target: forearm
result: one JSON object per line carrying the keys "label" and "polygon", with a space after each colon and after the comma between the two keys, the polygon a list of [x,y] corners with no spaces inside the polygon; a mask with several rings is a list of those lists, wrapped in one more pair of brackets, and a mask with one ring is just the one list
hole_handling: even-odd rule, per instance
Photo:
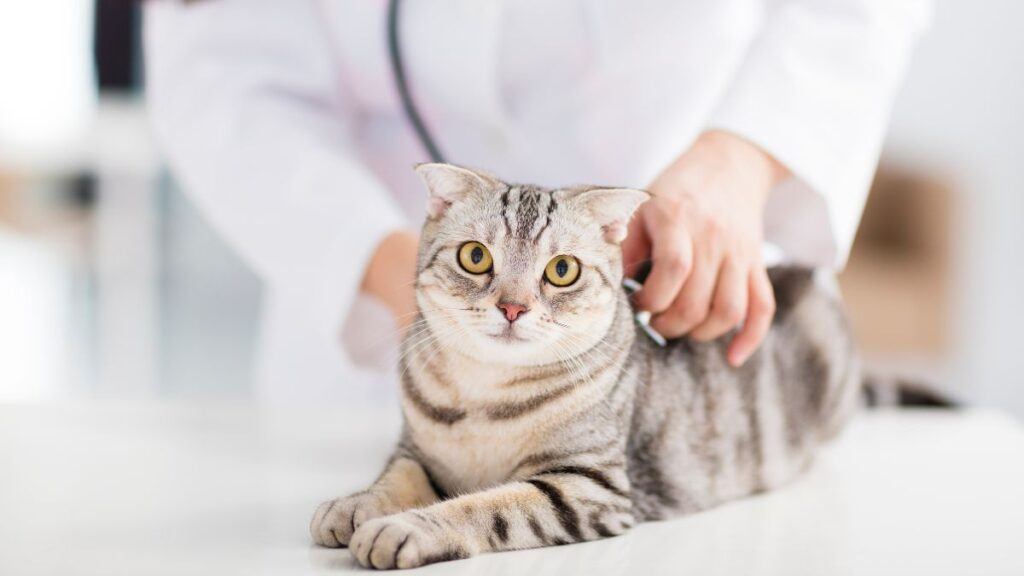
{"label": "forearm", "polygon": [[723,130],[712,129],[702,133],[685,153],[679,156],[664,172],[659,180],[670,179],[674,188],[700,193],[706,188],[706,175],[734,166],[743,166],[751,184],[742,188],[749,201],[754,202],[758,209],[762,209],[772,187],[789,177],[790,171],[770,153],[741,135]]}
{"label": "forearm", "polygon": [[[783,0],[769,3],[760,32],[707,122],[709,126],[735,133],[765,149],[792,171],[795,180],[784,192],[785,201],[802,203],[799,220],[779,223],[786,231],[777,236],[799,238],[807,236],[787,232],[797,228],[831,236],[814,247],[791,244],[782,246],[791,256],[820,265],[842,265],[852,242],[882,144],[889,111],[909,57],[912,44],[929,20],[929,0]],[[769,211],[778,206],[773,198],[769,203]]]}

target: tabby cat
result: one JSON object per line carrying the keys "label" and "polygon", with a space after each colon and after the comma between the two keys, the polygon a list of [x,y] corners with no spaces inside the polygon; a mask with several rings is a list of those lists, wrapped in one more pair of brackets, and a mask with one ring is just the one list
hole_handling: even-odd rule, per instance
{"label": "tabby cat", "polygon": [[637,330],[621,280],[621,247],[629,218],[649,194],[633,189],[590,187],[552,189],[505,183],[489,175],[445,164],[426,164],[416,167],[430,192],[418,263],[416,292],[420,315],[403,342],[400,367],[405,425],[401,441],[380,477],[365,491],[321,504],[310,525],[315,543],[331,547],[348,546],[361,565],[381,569],[406,568],[488,552],[556,545],[616,536],[642,521],[687,514],[782,485],[806,468],[817,447],[839,429],[857,401],[860,376],[850,334],[835,294],[808,269],[772,269],[777,308],[774,324],[759,351],[740,368],[730,368],[725,359],[726,338],[705,344],[680,338],[661,348]]}

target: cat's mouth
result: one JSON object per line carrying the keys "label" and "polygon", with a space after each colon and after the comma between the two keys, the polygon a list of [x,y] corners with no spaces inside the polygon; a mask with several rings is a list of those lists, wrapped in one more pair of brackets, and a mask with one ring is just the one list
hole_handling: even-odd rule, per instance
{"label": "cat's mouth", "polygon": [[528,341],[527,339],[522,337],[515,333],[514,326],[510,324],[496,334],[489,334],[490,337],[503,342],[524,342]]}

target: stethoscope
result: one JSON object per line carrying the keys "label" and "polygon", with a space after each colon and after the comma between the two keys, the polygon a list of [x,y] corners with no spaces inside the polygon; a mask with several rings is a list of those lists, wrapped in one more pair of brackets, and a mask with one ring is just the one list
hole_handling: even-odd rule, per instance
{"label": "stethoscope", "polygon": [[[387,19],[388,49],[392,74],[404,112],[421,144],[433,162],[445,162],[444,156],[438,147],[429,130],[425,124],[411,95],[403,64],[398,29],[401,0],[389,0]],[[660,346],[666,346],[666,339],[650,327],[650,312],[636,312],[634,316],[635,322],[650,339]],[[623,282],[624,289],[631,294],[640,289],[641,283],[626,277]]]}
{"label": "stethoscope", "polygon": [[389,0],[387,19],[387,29],[389,56],[392,74],[401,102],[403,109],[419,140],[432,161],[440,163],[445,162],[444,157],[422,119],[411,95],[402,59],[398,27],[399,21],[400,0]]}

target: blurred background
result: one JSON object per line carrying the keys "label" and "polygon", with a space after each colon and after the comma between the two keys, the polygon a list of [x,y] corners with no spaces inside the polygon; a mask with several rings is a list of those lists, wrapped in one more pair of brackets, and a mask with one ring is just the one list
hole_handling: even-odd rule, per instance
{"label": "blurred background", "polygon": [[[250,398],[261,292],[260,282],[210,228],[169,177],[154,146],[143,102],[139,7],[123,0],[37,0],[0,3],[0,402],[44,402],[93,397]],[[937,0],[932,27],[919,44],[894,112],[883,157],[849,265],[841,278],[856,331],[870,363],[883,370],[923,377],[969,403],[999,407],[1024,418],[1024,257],[1024,193],[1024,29],[1024,4],[1014,0],[988,0],[983,9],[969,0]]]}

